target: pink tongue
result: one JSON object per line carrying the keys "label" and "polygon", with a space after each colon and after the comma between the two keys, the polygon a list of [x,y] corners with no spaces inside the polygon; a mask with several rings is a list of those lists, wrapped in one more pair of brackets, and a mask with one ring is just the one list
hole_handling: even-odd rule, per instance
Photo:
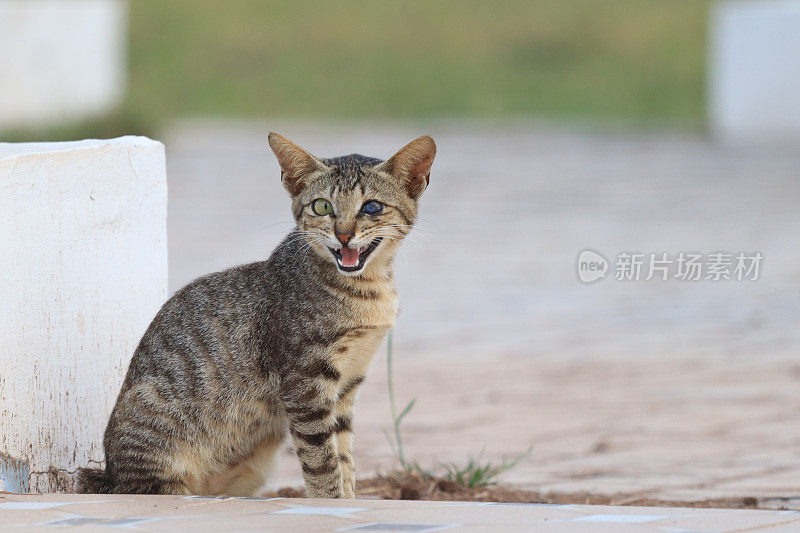
{"label": "pink tongue", "polygon": [[342,265],[350,267],[358,265],[359,251],[356,249],[352,249],[348,247],[343,247],[340,251],[342,258]]}

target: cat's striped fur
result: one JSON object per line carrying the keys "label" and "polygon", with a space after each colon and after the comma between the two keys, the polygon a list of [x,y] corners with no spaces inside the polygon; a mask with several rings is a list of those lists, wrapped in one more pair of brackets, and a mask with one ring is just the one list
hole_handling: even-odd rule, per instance
{"label": "cat's striped fur", "polygon": [[[77,476],[79,492],[255,495],[263,485],[275,455],[288,434],[294,442],[310,497],[354,498],[355,476],[352,448],[353,404],[375,350],[395,320],[397,298],[392,275],[392,260],[397,247],[415,221],[418,198],[426,187],[436,148],[429,136],[414,140],[386,162],[357,155],[328,159],[317,159],[278,134],[270,134],[270,144],[280,163],[283,183],[290,193],[297,226],[267,260],[204,276],[178,291],[159,311],[137,347],[105,433],[106,470],[82,469]],[[359,250],[378,241],[359,271],[342,271],[331,248],[346,246]],[[319,217],[310,206],[318,197],[331,202],[335,213]],[[370,215],[359,212],[364,203],[373,200],[385,206],[380,214]]]}

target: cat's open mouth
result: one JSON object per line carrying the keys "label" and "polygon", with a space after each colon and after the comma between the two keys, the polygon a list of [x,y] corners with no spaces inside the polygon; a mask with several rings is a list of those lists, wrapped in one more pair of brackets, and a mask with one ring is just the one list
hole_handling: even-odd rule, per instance
{"label": "cat's open mouth", "polygon": [[381,241],[383,237],[378,237],[366,246],[357,249],[353,249],[348,247],[344,247],[338,250],[330,248],[329,249],[336,259],[338,268],[342,271],[347,272],[354,272],[360,270],[364,265],[368,257]]}

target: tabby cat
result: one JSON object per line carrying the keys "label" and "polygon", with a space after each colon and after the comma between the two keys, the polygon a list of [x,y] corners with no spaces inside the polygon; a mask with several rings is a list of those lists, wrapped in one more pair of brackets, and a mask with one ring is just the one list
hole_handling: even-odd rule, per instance
{"label": "tabby cat", "polygon": [[437,146],[427,135],[411,142],[386,161],[354,154],[328,159],[315,157],[279,134],[271,133],[268,141],[280,164],[282,181],[290,196],[296,227],[265,261],[240,266],[199,278],[173,295],[155,316],[136,349],[105,432],[106,469],[80,469],[77,479],[78,492],[185,494],[253,496],[262,488],[276,452],[289,434],[300,461],[308,497],[354,498],[355,475],[352,451],[352,413],[356,394],[376,349],[395,320],[398,302],[391,269],[396,249],[415,221],[418,201],[428,182]]}

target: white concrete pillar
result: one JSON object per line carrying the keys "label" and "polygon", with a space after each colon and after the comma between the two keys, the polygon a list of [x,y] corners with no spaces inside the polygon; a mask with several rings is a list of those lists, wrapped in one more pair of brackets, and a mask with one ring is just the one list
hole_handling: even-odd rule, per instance
{"label": "white concrete pillar", "polygon": [[712,132],[723,140],[754,142],[797,142],[800,137],[800,0],[727,0],[716,2],[711,19],[708,76],[708,109]]}
{"label": "white concrete pillar", "polygon": [[144,330],[167,296],[166,210],[167,198],[164,145],[143,137],[124,137],[116,139],[53,143],[0,143],[0,490],[45,492],[71,490],[75,468],[103,461],[102,434],[132,354]]}
{"label": "white concrete pillar", "polygon": [[127,2],[123,0],[0,0],[0,106],[0,128],[47,126],[70,120],[78,120],[107,112],[122,101],[127,75]]}

